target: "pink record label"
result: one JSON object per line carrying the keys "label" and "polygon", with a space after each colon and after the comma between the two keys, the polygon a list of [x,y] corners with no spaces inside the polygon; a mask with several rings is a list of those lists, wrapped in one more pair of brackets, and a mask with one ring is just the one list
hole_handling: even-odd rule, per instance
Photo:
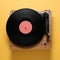
{"label": "pink record label", "polygon": [[26,21],[22,21],[19,25],[19,31],[24,34],[27,34],[31,32],[32,30],[32,25],[29,21],[25,20]]}

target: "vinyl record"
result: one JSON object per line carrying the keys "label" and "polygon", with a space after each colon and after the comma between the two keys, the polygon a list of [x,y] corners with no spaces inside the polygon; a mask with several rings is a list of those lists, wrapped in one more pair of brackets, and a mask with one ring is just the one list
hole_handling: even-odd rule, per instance
{"label": "vinyl record", "polygon": [[16,45],[22,47],[27,47],[36,45],[39,41],[40,42],[43,37],[45,31],[44,22],[44,21],[41,14],[40,14],[34,10],[27,8],[23,8],[25,9],[21,9],[14,12],[9,18],[6,25],[6,30],[11,42]]}

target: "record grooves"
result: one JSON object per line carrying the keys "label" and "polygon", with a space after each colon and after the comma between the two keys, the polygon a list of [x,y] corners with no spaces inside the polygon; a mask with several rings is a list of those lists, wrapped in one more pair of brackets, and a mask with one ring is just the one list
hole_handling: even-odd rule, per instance
{"label": "record grooves", "polygon": [[[35,11],[36,10],[28,9],[28,8],[20,9],[20,10],[15,11],[9,18],[6,25],[6,31],[7,31],[7,33],[10,39],[11,42],[16,45],[20,47],[29,47],[29,46],[33,46],[36,45],[37,43],[40,42],[43,37],[45,32],[45,20],[44,21],[42,15]],[[23,21],[28,21],[29,22],[29,24],[28,23],[23,23],[26,24],[26,26],[22,24],[22,28],[19,30],[19,25],[21,24],[21,22],[23,22]],[[31,31],[28,33],[28,31],[30,29]],[[23,33],[21,31],[26,31]],[[31,29],[29,28],[29,26],[31,27]],[[31,23],[31,25],[29,25]],[[25,32],[26,34],[24,34]],[[24,29],[25,28],[25,29]],[[21,29],[22,29],[22,30]],[[24,29],[24,30],[23,30]],[[27,32],[27,33],[26,33]]]}

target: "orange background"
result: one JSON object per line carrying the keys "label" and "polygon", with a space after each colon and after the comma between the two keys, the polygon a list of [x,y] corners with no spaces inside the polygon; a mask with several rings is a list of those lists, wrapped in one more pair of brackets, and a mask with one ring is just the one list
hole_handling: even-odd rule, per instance
{"label": "orange background", "polygon": [[[0,60],[60,60],[60,0],[0,0]],[[49,8],[52,12],[53,20],[52,28],[53,26],[52,31],[52,49],[50,50],[17,50],[13,51],[10,49],[9,48],[9,42],[6,32],[6,22],[9,16],[10,16],[10,11],[12,10],[16,10],[21,8],[30,8],[34,9],[38,11],[49,10]]]}

